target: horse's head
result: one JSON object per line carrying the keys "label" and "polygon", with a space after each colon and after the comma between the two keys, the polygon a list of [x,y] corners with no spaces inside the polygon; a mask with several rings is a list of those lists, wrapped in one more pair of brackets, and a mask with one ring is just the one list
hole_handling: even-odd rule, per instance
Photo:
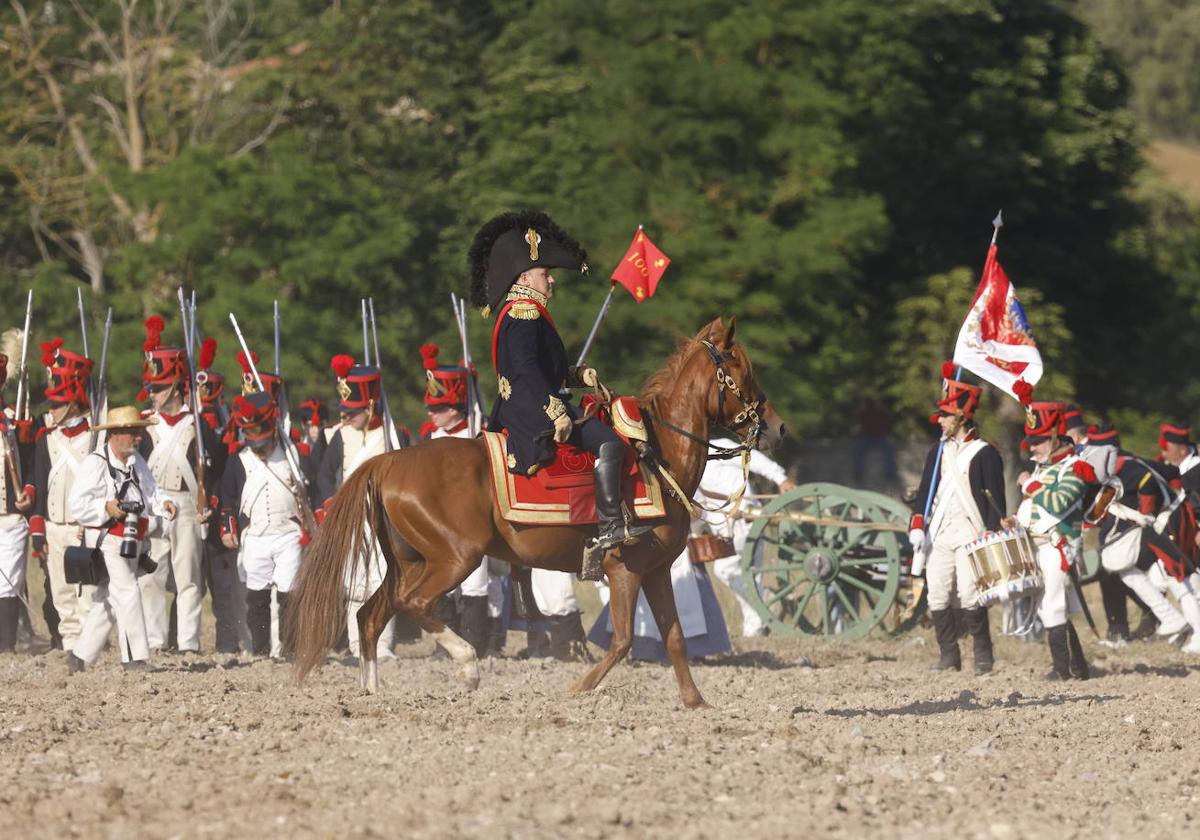
{"label": "horse's head", "polygon": [[736,318],[731,317],[727,324],[720,318],[715,319],[698,336],[707,351],[715,369],[716,385],[710,395],[709,416],[711,420],[757,448],[770,448],[779,442],[786,433],[784,422],[764,393],[757,380],[748,353],[735,339]]}

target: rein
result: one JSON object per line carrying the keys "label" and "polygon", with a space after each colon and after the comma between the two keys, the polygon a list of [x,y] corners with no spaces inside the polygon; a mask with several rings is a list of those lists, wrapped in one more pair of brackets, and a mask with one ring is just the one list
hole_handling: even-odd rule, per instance
{"label": "rein", "polygon": [[[661,418],[644,408],[641,412],[653,422],[693,442],[703,445],[707,454],[706,460],[724,460],[740,456],[744,482],[739,490],[714,509],[688,498],[669,469],[652,456],[651,462],[678,501],[694,515],[698,511],[708,513],[723,513],[732,517],[736,512],[748,486],[750,453],[758,444],[765,426],[760,416],[767,399],[761,390],[753,403],[747,400],[738,384],[725,369],[725,363],[733,358],[731,354],[720,352],[710,341],[702,340],[714,366],[718,398],[717,424],[731,431],[741,439],[741,443],[733,447],[715,446],[709,441]],[[727,389],[743,406],[729,424],[725,420],[725,393]],[[743,435],[733,428],[748,422],[752,424],[747,434]]]}

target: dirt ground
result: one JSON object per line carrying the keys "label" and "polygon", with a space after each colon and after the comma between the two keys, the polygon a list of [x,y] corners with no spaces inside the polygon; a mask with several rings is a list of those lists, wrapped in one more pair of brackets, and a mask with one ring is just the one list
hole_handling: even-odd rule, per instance
{"label": "dirt ground", "polygon": [[[931,673],[931,633],[923,629],[900,639],[876,637],[852,643],[763,639],[739,644],[735,653],[693,669],[712,710],[683,711],[670,668],[620,665],[590,697],[566,692],[584,666],[512,659],[487,661],[480,689],[470,693],[458,684],[452,664],[428,659],[429,642],[398,648],[400,659],[380,667],[385,684],[379,696],[361,695],[353,662],[333,660],[304,686],[295,686],[291,666],[213,656],[161,656],[150,674],[125,674],[111,653],[92,671],[68,679],[61,653],[0,656],[0,823],[5,837],[525,837],[776,837],[1071,838],[1196,836],[1200,770],[1197,714],[1200,662],[1163,643],[1142,642],[1114,652],[1084,638],[1098,673],[1093,681],[1051,685],[1041,680],[1049,659],[1044,646],[999,639],[997,672],[987,677]],[[523,635],[511,634],[510,653],[523,647]]]}

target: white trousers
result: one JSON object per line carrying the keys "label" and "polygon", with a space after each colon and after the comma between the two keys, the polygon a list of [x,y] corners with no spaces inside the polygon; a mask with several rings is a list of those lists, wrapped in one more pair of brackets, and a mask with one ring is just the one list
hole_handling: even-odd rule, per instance
{"label": "white trousers", "polygon": [[238,558],[240,576],[248,590],[264,590],[274,586],[279,592],[291,592],[301,562],[300,530],[293,530],[255,535],[244,534],[241,539],[241,547]]}
{"label": "white trousers", "polygon": [[1156,634],[1166,636],[1173,635],[1182,631],[1189,624],[1182,614],[1163,594],[1163,590],[1152,581],[1148,573],[1136,567],[1132,567],[1119,573],[1122,582],[1141,599],[1157,618],[1159,623]]}
{"label": "white trousers", "polygon": [[[78,544],[80,530],[77,525],[66,525],[45,521],[47,547],[47,574],[50,581],[52,601],[59,618],[59,632],[64,650],[72,650],[80,635],[84,620],[90,611],[94,599],[95,587],[67,583],[65,577],[64,557],[66,548]],[[114,538],[110,535],[105,542]]]}
{"label": "white trousers", "polygon": [[100,545],[110,580],[96,587],[90,609],[86,617],[79,637],[73,648],[74,654],[89,665],[94,664],[104,647],[115,622],[118,632],[118,644],[123,662],[148,660],[150,655],[146,624],[144,620],[139,582],[135,575],[138,558],[126,559],[119,555],[120,540],[109,534]]}
{"label": "white trousers", "polygon": [[1182,582],[1165,572],[1160,560],[1147,573],[1148,580],[1161,592],[1167,592],[1175,598],[1186,621],[1192,628],[1195,634],[1200,634],[1200,601],[1197,596],[1200,591],[1200,575],[1193,572]]}
{"label": "white trousers", "polygon": [[574,591],[574,575],[570,573],[534,568],[531,572],[531,586],[538,609],[545,616],[565,616],[580,612],[579,604]]}
{"label": "white trousers", "polygon": [[744,636],[755,636],[761,632],[764,624],[758,613],[745,597],[746,591],[746,585],[740,568],[741,560],[740,556],[735,555],[718,559],[711,564],[713,574],[730,588],[741,610],[742,618],[742,632]]}
{"label": "white trousers", "polygon": [[1049,544],[1042,544],[1037,546],[1037,560],[1044,578],[1045,588],[1039,611],[1039,617],[1046,628],[1052,628],[1066,624],[1071,613],[1080,611],[1081,607],[1077,595],[1067,572],[1062,570],[1062,556],[1057,548]]}
{"label": "white trousers", "polygon": [[167,492],[166,496],[175,502],[178,512],[175,521],[160,520],[159,531],[149,539],[151,559],[158,564],[157,570],[142,581],[142,598],[151,648],[164,648],[169,634],[169,614],[166,595],[171,588],[176,594],[177,647],[182,651],[198,651],[200,644],[200,628],[204,591],[203,558],[203,528],[197,520],[195,495],[189,493]]}
{"label": "white trousers", "polygon": [[939,611],[954,607],[970,609],[978,605],[979,595],[964,546],[978,535],[968,528],[946,527],[934,537],[925,568],[926,586],[929,611]]}
{"label": "white trousers", "polygon": [[[28,533],[28,524],[24,517],[17,515],[11,515],[12,522],[0,530],[0,598],[24,597],[26,570],[26,553]],[[4,519],[11,518],[5,515]]]}
{"label": "white trousers", "polygon": [[488,595],[491,576],[488,567],[489,559],[485,555],[478,567],[461,583],[459,588],[462,595],[468,597],[484,597]]}

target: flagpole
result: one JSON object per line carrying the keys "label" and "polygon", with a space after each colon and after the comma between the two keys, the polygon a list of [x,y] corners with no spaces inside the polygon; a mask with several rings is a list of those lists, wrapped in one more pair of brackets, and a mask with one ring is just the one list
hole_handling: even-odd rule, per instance
{"label": "flagpole", "polygon": [[[924,508],[923,517],[923,529],[928,530],[929,524],[929,518],[934,497],[940,478],[940,468],[946,440],[944,434],[939,440],[939,442]],[[1002,210],[999,210],[993,221],[993,235],[990,243],[989,250],[996,245],[1000,229],[1003,225]],[[959,379],[962,369],[961,365],[957,365],[954,374],[954,381]],[[985,269],[987,263],[985,258]]]}
{"label": "flagpole", "polygon": [[577,361],[577,367],[581,367],[598,331],[599,326],[605,315],[609,307],[615,291],[616,283],[614,282],[610,285],[610,289],[604,300],[593,325],[586,339]]}

